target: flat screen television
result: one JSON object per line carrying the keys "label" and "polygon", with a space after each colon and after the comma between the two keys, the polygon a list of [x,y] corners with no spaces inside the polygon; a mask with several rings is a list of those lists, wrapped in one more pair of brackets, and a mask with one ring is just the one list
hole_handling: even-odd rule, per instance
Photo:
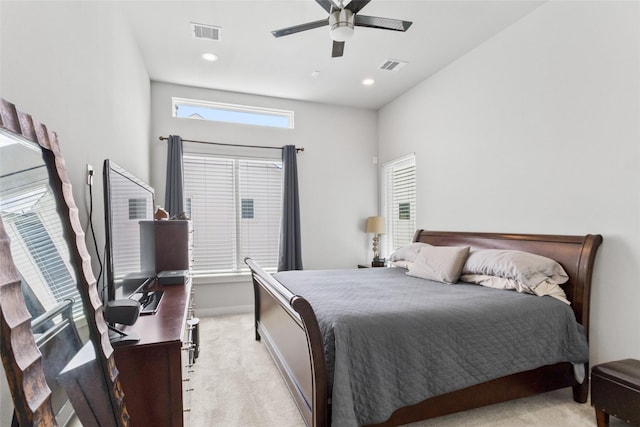
{"label": "flat screen television", "polygon": [[154,220],[154,189],[143,181],[111,160],[106,158],[103,167],[103,174],[105,209],[105,223],[106,257],[105,255],[107,300],[111,301],[117,299],[127,298],[143,289],[152,282],[155,277],[155,266],[146,259],[141,237],[141,221]]}

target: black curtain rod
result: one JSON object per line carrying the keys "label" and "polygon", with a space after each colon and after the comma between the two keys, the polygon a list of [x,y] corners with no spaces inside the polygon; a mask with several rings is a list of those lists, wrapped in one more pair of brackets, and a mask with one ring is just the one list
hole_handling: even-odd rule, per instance
{"label": "black curtain rod", "polygon": [[[217,145],[235,147],[255,148],[270,149],[277,149],[281,151],[282,147],[264,146],[234,144],[214,142],[199,141],[193,140],[182,139],[183,142],[187,142],[204,144]],[[159,139],[160,141],[168,140],[168,137],[160,136]],[[301,148],[296,148],[296,152],[304,151],[304,147],[299,147]]]}

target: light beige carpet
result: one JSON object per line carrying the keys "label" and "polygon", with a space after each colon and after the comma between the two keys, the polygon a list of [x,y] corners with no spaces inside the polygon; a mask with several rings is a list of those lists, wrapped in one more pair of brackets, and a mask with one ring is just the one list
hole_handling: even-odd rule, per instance
{"label": "light beige carpet", "polygon": [[[201,351],[191,380],[194,391],[189,393],[191,412],[189,425],[193,427],[221,426],[226,427],[303,427],[304,424],[280,375],[263,344],[254,340],[253,315],[246,314],[218,317],[202,318],[200,325]],[[588,404],[578,404],[573,401],[570,388],[533,397],[491,406],[422,422],[411,424],[411,427],[506,427],[523,426],[556,427],[596,426],[593,408]],[[612,417],[610,427],[628,425]]]}

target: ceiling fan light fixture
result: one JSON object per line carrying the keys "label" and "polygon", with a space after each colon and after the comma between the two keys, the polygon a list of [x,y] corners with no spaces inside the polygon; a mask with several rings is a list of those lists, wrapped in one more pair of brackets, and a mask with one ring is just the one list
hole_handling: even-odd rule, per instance
{"label": "ceiling fan light fixture", "polygon": [[343,42],[349,39],[353,36],[354,28],[354,14],[348,9],[340,9],[331,13],[329,18],[330,32],[330,36],[334,41]]}

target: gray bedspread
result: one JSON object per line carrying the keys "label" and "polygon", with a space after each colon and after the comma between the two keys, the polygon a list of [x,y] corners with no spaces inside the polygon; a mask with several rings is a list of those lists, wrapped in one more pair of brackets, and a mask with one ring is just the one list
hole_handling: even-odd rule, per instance
{"label": "gray bedspread", "polygon": [[395,409],[416,403],[428,398],[506,375],[558,362],[588,362],[588,345],[582,326],[577,323],[570,307],[552,297],[541,297],[462,283],[451,285],[408,276],[402,268],[370,268],[353,270],[297,271],[275,273],[274,277],[294,293],[305,297],[313,307],[323,333],[329,376],[333,427],[356,426],[386,421]]}

